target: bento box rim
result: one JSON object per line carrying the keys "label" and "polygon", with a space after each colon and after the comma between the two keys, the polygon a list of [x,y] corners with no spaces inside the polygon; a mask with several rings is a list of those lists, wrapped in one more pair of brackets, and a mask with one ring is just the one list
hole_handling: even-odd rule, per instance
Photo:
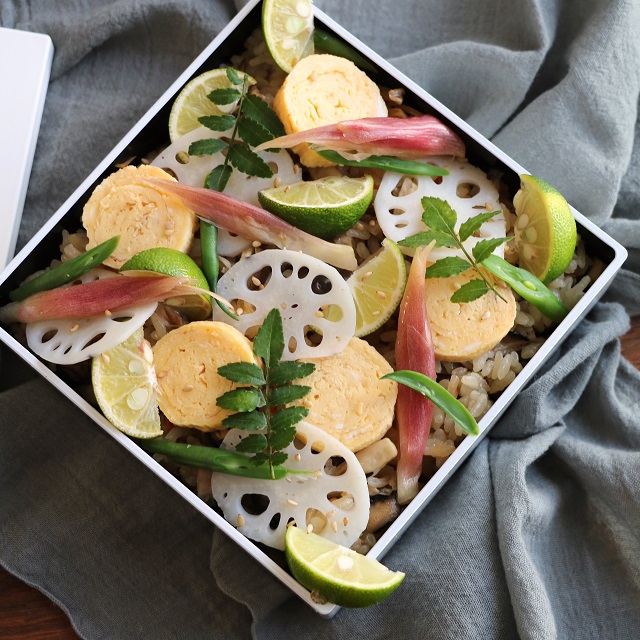
{"label": "bento box rim", "polygon": [[[626,249],[571,206],[577,222],[614,251],[614,257],[582,299],[557,328],[480,421],[480,435],[475,437],[467,436],[413,500],[376,543],[368,555],[379,559],[385,554],[492,427],[514,397],[536,372],[544,361],[597,301],[627,257]],[[125,435],[113,427],[100,413],[4,330],[0,327],[0,339],[4,342],[57,389],[159,477],[323,617],[332,618],[341,607],[328,603],[322,604],[314,602],[308,590],[301,586],[292,576]],[[112,166],[118,156],[191,77],[215,50],[227,39],[262,0],[250,0],[170,86],[95,169],[77,188],[0,274],[0,286],[106,170]],[[436,110],[467,135],[475,140],[499,160],[518,174],[528,173],[525,169],[454,113],[315,6],[314,17]]]}

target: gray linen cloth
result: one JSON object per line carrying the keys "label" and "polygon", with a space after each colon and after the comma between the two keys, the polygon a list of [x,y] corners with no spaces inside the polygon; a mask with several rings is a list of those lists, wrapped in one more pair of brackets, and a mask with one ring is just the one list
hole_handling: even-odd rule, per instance
{"label": "gray linen cloth", "polygon": [[[66,611],[80,636],[93,639],[166,638],[416,638],[631,639],[640,636],[640,374],[620,356],[618,337],[628,330],[630,313],[640,312],[640,129],[636,123],[640,77],[640,6],[636,0],[561,0],[413,1],[318,0],[319,6],[509,153],[531,172],[555,184],[572,204],[630,248],[631,259],[606,296],[520,396],[487,438],[385,558],[385,564],[408,574],[402,587],[381,606],[342,612],[326,622],[288,592],[281,584],[5,349],[0,354],[0,564],[49,596]],[[233,3],[215,0],[0,0],[0,25],[50,33],[57,49],[19,241],[21,247],[236,11]]]}

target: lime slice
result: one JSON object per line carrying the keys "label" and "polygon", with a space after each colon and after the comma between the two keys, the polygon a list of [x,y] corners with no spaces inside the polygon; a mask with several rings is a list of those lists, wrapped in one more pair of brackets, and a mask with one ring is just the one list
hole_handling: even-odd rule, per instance
{"label": "lime slice", "polygon": [[[383,325],[392,315],[401,301],[407,281],[407,272],[404,257],[398,246],[391,239],[386,238],[381,249],[371,256],[348,278],[347,283],[351,291],[356,309],[356,320],[355,337],[362,337],[371,333]],[[330,320],[338,320],[339,309],[331,306],[324,310],[324,317]]]}
{"label": "lime slice", "polygon": [[294,577],[305,587],[316,592],[329,601],[344,607],[364,607],[378,603],[396,590],[404,578],[404,573],[391,571],[376,560],[363,556],[348,548],[294,526],[290,526],[287,531],[285,541],[285,554],[290,569]]}
{"label": "lime slice", "polygon": [[[203,125],[197,119],[203,116],[213,115],[217,116],[230,113],[236,108],[236,103],[226,105],[222,108],[216,105],[206,96],[215,89],[232,87],[224,68],[209,70],[198,76],[185,85],[173,103],[169,118],[169,135],[172,143],[187,133]],[[253,85],[256,81],[251,76],[247,76],[249,85]],[[238,75],[242,78],[246,75],[238,71]]]}
{"label": "lime slice", "polygon": [[[192,278],[194,285],[202,289],[209,290],[209,285],[204,274],[198,265],[187,255],[175,249],[158,247],[144,250],[133,256],[121,267],[120,271],[135,270],[151,271],[166,275]],[[202,320],[210,318],[212,314],[211,296],[204,294],[195,294],[168,299],[165,303],[177,308],[192,320]]]}
{"label": "lime slice", "polygon": [[116,428],[130,436],[140,438],[153,438],[162,434],[158,406],[156,399],[156,379],[152,361],[152,350],[149,344],[144,338],[143,329],[139,328],[133,335],[119,345],[92,359],[92,384],[97,401],[104,415]]}
{"label": "lime slice", "polygon": [[334,176],[266,189],[258,193],[259,201],[265,209],[306,232],[329,241],[353,226],[366,211],[373,197],[374,183],[372,176],[367,175],[361,178]]}
{"label": "lime slice", "polygon": [[313,15],[312,4],[310,0],[265,0],[263,4],[262,25],[266,44],[276,64],[288,74],[301,58],[313,54],[314,50],[313,37]]}
{"label": "lime slice", "polygon": [[555,188],[544,181],[531,175],[520,175],[521,187],[514,197],[514,205],[517,216],[515,227],[515,246],[519,256],[519,266],[527,270],[546,284],[554,280],[563,273],[573,258],[577,239],[576,224],[566,200]]}

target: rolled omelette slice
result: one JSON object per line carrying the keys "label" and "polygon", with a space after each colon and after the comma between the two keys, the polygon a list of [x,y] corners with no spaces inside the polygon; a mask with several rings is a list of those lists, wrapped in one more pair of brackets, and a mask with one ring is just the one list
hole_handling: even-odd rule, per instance
{"label": "rolled omelette slice", "polygon": [[142,250],[157,247],[171,248],[186,253],[190,249],[198,222],[194,213],[169,194],[161,192],[143,182],[142,178],[153,178],[175,180],[171,175],[157,167],[142,165],[138,167],[130,166],[118,170],[109,176],[96,187],[83,209],[82,221],[89,239],[88,250],[116,235],[120,235],[120,241],[117,248],[103,264],[118,269],[129,259]]}
{"label": "rolled omelette slice", "polygon": [[[288,134],[349,120],[387,115],[387,110],[377,85],[373,82],[349,60],[328,54],[314,54],[304,58],[297,63],[287,77],[274,99],[272,105]],[[334,166],[332,162],[326,160],[313,151],[304,143],[293,148],[300,157],[300,162],[307,167]]]}
{"label": "rolled omelette slice", "polygon": [[434,278],[425,280],[427,309],[436,358],[447,361],[460,362],[472,359],[484,353],[497,345],[513,326],[516,313],[516,303],[511,289],[487,273],[487,280],[496,284],[498,290],[506,302],[502,300],[492,291],[474,301],[463,303],[451,303],[450,298],[460,287],[479,275],[475,270],[471,269],[463,273],[446,278]]}
{"label": "rolled omelette slice", "polygon": [[221,421],[231,413],[215,404],[219,396],[236,388],[236,384],[218,375],[218,367],[231,363],[243,361],[257,363],[249,340],[229,324],[210,321],[191,322],[171,331],[161,338],[153,348],[154,362],[159,390],[158,399],[159,408],[173,425],[194,427],[203,431],[211,431],[224,428]]}
{"label": "rolled omelette slice", "polygon": [[311,391],[298,403],[310,409],[306,421],[330,434],[355,453],[381,438],[392,425],[397,394],[397,383],[390,380],[380,380],[381,376],[391,373],[393,369],[380,353],[365,341],[354,337],[343,351],[333,356],[303,360],[316,364],[316,370],[298,383],[312,387]]}

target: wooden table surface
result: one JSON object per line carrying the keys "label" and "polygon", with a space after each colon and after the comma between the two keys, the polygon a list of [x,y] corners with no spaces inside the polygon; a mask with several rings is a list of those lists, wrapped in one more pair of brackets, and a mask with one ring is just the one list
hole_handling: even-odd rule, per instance
{"label": "wooden table surface", "polygon": [[[43,595],[0,568],[0,638],[6,640],[77,640],[77,636],[63,612]],[[640,370],[640,316],[634,316],[631,329],[622,339],[623,354]]]}

